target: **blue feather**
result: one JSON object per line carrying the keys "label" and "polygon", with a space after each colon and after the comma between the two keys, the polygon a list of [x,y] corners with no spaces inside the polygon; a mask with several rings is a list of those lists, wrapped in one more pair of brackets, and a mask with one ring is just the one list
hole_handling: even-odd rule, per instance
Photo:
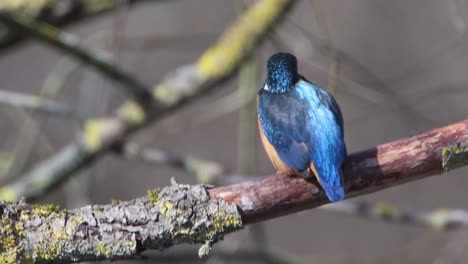
{"label": "blue feather", "polygon": [[264,89],[259,92],[258,111],[260,123],[265,136],[275,149],[281,160],[289,167],[299,171],[303,171],[312,165],[315,169],[320,183],[331,201],[344,200],[344,191],[341,176],[341,168],[346,156],[343,127],[343,118],[339,107],[331,94],[306,80],[301,78],[294,86],[281,93],[272,93]]}

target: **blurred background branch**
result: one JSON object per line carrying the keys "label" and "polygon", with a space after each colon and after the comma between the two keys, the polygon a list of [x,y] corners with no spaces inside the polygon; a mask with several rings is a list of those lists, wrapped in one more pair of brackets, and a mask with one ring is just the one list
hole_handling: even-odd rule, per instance
{"label": "blurred background branch", "polygon": [[55,115],[60,117],[69,118],[79,118],[69,106],[65,104],[48,99],[43,98],[36,96],[0,90],[0,104],[3,104],[16,107],[34,111],[44,114],[48,114]]}
{"label": "blurred background branch", "polygon": [[[123,2],[119,1],[85,0],[45,0],[41,1],[19,0],[2,0],[0,3],[0,12],[14,14],[24,14],[30,16],[31,18],[58,26],[66,25],[75,22],[81,21],[114,9]],[[16,30],[10,28],[4,24],[0,24],[2,32],[0,36],[0,52],[24,39],[27,35],[22,34]],[[144,2],[144,0],[126,0],[131,5]]]}
{"label": "blurred background branch", "polygon": [[398,224],[409,224],[423,226],[436,230],[450,230],[460,228],[464,228],[468,226],[468,212],[461,209],[448,209],[448,208],[432,210],[410,209],[401,209],[394,205],[380,202],[378,203],[374,203],[363,201],[352,202],[350,201],[345,201],[323,206],[319,209],[336,213],[347,214],[347,215]]}
{"label": "blurred background branch", "polygon": [[193,175],[197,181],[202,184],[215,184],[219,182],[222,175],[226,173],[225,168],[220,164],[216,162],[198,159],[199,158],[184,155],[180,155],[166,150],[151,148],[153,149],[143,147],[134,142],[130,142],[125,144],[122,155],[127,159],[140,161],[155,165],[162,165],[171,167],[182,170],[189,175]]}
{"label": "blurred background branch", "polygon": [[114,81],[117,87],[121,88],[145,109],[145,111],[150,111],[149,106],[156,103],[151,101],[152,97],[150,91],[150,87],[144,84],[133,76],[119,68],[111,62],[111,56],[103,52],[93,51],[82,46],[78,37],[68,33],[63,32],[59,29],[49,24],[36,21],[30,17],[23,15],[12,15],[0,12],[0,21],[12,28],[27,35],[35,38],[53,47],[58,49],[77,60],[90,66],[95,68],[100,73]]}
{"label": "blurred background branch", "polygon": [[253,5],[242,14],[237,21],[228,27],[217,43],[207,50],[196,63],[179,68],[164,79],[162,83],[155,85],[153,91],[154,99],[164,103],[148,115],[133,102],[128,102],[119,108],[117,116],[113,118],[87,121],[84,125],[84,131],[77,141],[67,146],[54,156],[40,163],[30,172],[17,179],[15,182],[0,188],[0,200],[16,200],[23,196],[30,200],[39,197],[58,185],[77,171],[86,166],[123,141],[132,133],[186,102],[188,98],[192,98],[206,91],[216,83],[230,76],[251,52],[269,30],[287,10],[289,5],[292,1],[282,0],[284,1],[262,0]]}

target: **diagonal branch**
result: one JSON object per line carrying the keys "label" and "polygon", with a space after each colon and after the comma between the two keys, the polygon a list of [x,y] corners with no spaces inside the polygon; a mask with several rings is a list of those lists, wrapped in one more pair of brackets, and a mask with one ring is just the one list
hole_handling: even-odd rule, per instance
{"label": "diagonal branch", "polygon": [[358,217],[366,218],[372,220],[378,220],[391,223],[408,224],[423,226],[436,230],[446,230],[458,228],[464,228],[468,227],[468,213],[466,210],[445,208],[433,210],[402,209],[390,204],[380,202],[374,203],[362,201],[358,202],[343,201],[343,202],[327,205],[319,208],[326,211],[345,214]]}
{"label": "diagonal branch", "polygon": [[[98,15],[104,12],[112,10],[122,3],[122,1],[83,0],[43,0],[39,1],[23,0],[2,0],[0,3],[0,11],[12,14],[26,14],[37,20],[49,23],[56,26],[60,26],[65,25]],[[18,43],[27,37],[19,32],[0,23],[0,27],[2,30],[2,34],[0,37],[0,52],[13,45]],[[128,0],[127,2],[132,5],[145,2],[144,0]]]}
{"label": "diagonal branch", "polygon": [[[468,164],[468,119],[457,123],[432,130],[419,135],[384,144],[349,156],[343,168],[347,198],[369,193],[392,186],[436,174],[441,174],[448,171]],[[211,198],[216,199],[222,199],[236,203],[242,211],[244,224],[276,217],[321,205],[328,202],[317,184],[307,182],[301,178],[278,175],[265,177],[258,181],[250,181],[210,190]]]}
{"label": "diagonal branch", "polygon": [[74,112],[72,108],[67,105],[63,103],[33,95],[25,94],[14,92],[0,90],[0,104],[3,104],[26,109],[38,112],[66,117],[79,118]]}
{"label": "diagonal branch", "polygon": [[140,81],[130,74],[115,66],[111,60],[111,56],[106,53],[91,50],[84,47],[80,44],[79,38],[72,34],[63,32],[59,29],[49,24],[38,21],[24,15],[10,14],[4,12],[0,12],[0,21],[11,28],[20,31],[45,43],[88,65],[93,67],[99,72],[108,78],[116,82],[118,86],[122,88],[127,93],[132,96],[134,100],[140,104],[145,108],[150,107],[151,103],[155,104],[156,102],[151,102],[152,98],[150,87]]}
{"label": "diagonal branch", "polygon": [[85,123],[84,130],[75,142],[71,143],[54,156],[40,163],[31,171],[12,184],[0,188],[0,200],[17,200],[23,196],[29,199],[37,198],[44,194],[64,181],[74,173],[100,158],[103,154],[118,146],[131,134],[173,110],[187,101],[207,91],[216,84],[230,76],[259,43],[272,26],[285,14],[293,0],[265,0],[257,2],[248,9],[230,26],[226,30],[216,44],[211,47],[198,59],[196,63],[179,68],[160,83],[153,87],[153,99],[164,102],[161,107],[155,108],[148,114],[134,102],[128,102],[119,108],[115,117],[107,119],[90,120]]}
{"label": "diagonal branch", "polygon": [[[20,202],[0,202],[0,260],[4,263],[26,262],[31,263],[67,263],[83,261],[94,261],[106,259],[128,259],[137,257],[144,249],[164,250],[174,245],[186,243],[203,243],[199,251],[200,257],[209,254],[212,244],[227,234],[238,230],[248,224],[289,214],[328,203],[326,197],[316,184],[307,182],[303,178],[275,175],[258,180],[210,189],[202,185],[193,186],[178,184],[172,180],[172,185],[161,190],[148,190],[148,196],[129,201],[106,205],[87,206],[76,210],[62,210],[53,205],[33,206]],[[344,176],[348,198],[368,193],[432,175],[442,173],[468,164],[468,120],[435,129],[416,136],[392,142],[350,155],[344,169]]]}

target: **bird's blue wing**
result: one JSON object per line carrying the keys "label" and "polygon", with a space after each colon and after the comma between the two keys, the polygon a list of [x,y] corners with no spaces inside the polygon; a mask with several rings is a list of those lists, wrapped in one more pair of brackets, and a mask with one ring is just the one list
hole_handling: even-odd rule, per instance
{"label": "bird's blue wing", "polygon": [[309,105],[307,115],[309,122],[306,130],[309,132],[309,139],[307,142],[309,146],[309,154],[311,161],[311,168],[314,172],[330,200],[334,201],[344,199],[344,191],[341,176],[341,168],[346,156],[346,149],[344,140],[343,121],[342,115],[338,105],[330,93],[325,90],[318,87],[311,83],[304,80],[299,82],[294,90],[299,97],[308,102]]}
{"label": "bird's blue wing", "polygon": [[287,94],[275,95],[277,94],[264,93],[260,90],[258,102],[258,112],[260,124],[264,135],[274,148],[282,162],[291,168],[298,171],[302,171],[308,168],[310,159],[308,147],[306,143],[307,137],[306,129],[307,115],[307,105],[299,98],[290,96]]}

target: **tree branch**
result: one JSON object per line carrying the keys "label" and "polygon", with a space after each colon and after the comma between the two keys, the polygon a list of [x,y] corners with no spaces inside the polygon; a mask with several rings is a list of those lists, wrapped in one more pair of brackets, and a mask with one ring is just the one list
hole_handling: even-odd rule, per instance
{"label": "tree branch", "polygon": [[[57,26],[66,25],[75,22],[112,10],[122,3],[119,1],[86,0],[45,0],[41,1],[19,0],[2,0],[0,3],[0,11],[12,14],[26,14],[39,21],[42,21]],[[0,52],[24,39],[26,36],[16,30],[12,29],[5,25],[0,23],[0,28],[5,30],[0,37]],[[127,3],[133,4],[145,2],[142,0],[128,0]]]}
{"label": "tree branch", "polygon": [[111,60],[111,56],[104,52],[94,51],[86,48],[80,44],[79,38],[72,34],[63,32],[59,29],[47,23],[37,21],[28,16],[17,14],[10,14],[0,11],[0,21],[11,28],[15,29],[39,40],[63,52],[77,60],[95,68],[101,74],[112,80],[136,101],[145,108],[149,108],[152,104],[157,105],[153,99],[151,94],[150,87],[140,81],[135,77],[114,65]]}
{"label": "tree branch", "polygon": [[39,112],[56,115],[64,117],[69,117],[78,118],[78,116],[74,113],[73,109],[66,104],[49,99],[38,96],[31,95],[14,92],[0,90],[0,104],[3,104],[26,109]]}
{"label": "tree branch", "polygon": [[286,12],[293,0],[264,0],[255,3],[247,10],[226,30],[217,43],[207,50],[198,60],[195,64],[182,67],[178,69],[153,88],[153,97],[164,104],[159,108],[154,108],[151,113],[146,114],[143,109],[133,102],[128,102],[119,108],[115,117],[107,119],[90,120],[85,123],[84,131],[77,140],[64,148],[61,152],[37,165],[33,170],[22,177],[16,182],[0,188],[0,200],[17,200],[21,197],[32,199],[39,197],[58,185],[74,173],[95,161],[105,153],[119,146],[129,135],[180,106],[188,100],[207,91],[216,84],[230,76],[253,50],[268,31]]}
{"label": "tree branch", "polygon": [[162,251],[174,245],[186,243],[203,243],[199,254],[208,254],[211,244],[222,238],[223,234],[235,231],[243,226],[235,204],[210,199],[205,187],[201,185],[194,186],[174,184],[161,190],[150,190],[148,196],[129,201],[106,205],[96,205],[68,211],[52,205],[32,206],[22,202],[0,203],[2,215],[0,229],[0,263],[68,263],[86,261],[129,259],[135,258],[142,250],[153,249]]}
{"label": "tree branch", "polygon": [[376,203],[372,203],[363,201],[358,202],[343,201],[343,202],[331,204],[319,208],[327,211],[346,214],[358,217],[361,217],[374,220],[379,220],[393,223],[406,224],[411,224],[423,226],[437,230],[446,230],[465,227],[465,229],[468,225],[468,213],[466,210],[458,209],[444,209],[428,210],[402,209],[390,204],[380,202]]}
{"label": "tree branch", "polygon": [[[346,198],[354,197],[421,178],[436,174],[441,174],[451,170],[468,164],[468,119],[461,122],[429,131],[422,134],[385,144],[360,152],[349,155],[343,169],[345,182]],[[213,199],[220,199],[237,203],[243,214],[243,220],[245,224],[272,218],[329,203],[318,184],[307,181],[301,178],[281,175],[265,177],[258,181],[249,181],[210,190],[210,194]]]}
{"label": "tree branch", "polygon": [[[312,208],[330,202],[316,184],[308,182],[302,178],[282,175],[274,175],[258,180],[210,189],[202,185],[193,186],[176,184],[174,180],[171,186],[160,190],[149,190],[148,196],[131,201],[117,203],[112,205],[90,206],[75,210],[65,211],[53,206],[32,206],[22,202],[0,203],[0,251],[3,263],[14,263],[26,260],[35,263],[64,263],[110,259],[122,259],[135,258],[142,250],[151,249],[164,250],[173,245],[185,243],[199,243],[203,244],[199,251],[200,256],[208,254],[212,244],[222,238],[226,234],[237,230],[248,224]],[[439,174],[468,164],[468,119],[448,126],[432,130],[416,136],[381,145],[349,156],[344,168],[344,175],[347,198],[372,192],[435,174]]]}
{"label": "tree branch", "polygon": [[182,170],[189,174],[194,175],[198,183],[207,184],[212,184],[218,181],[221,176],[226,172],[226,169],[219,163],[213,161],[198,159],[198,158],[186,155],[182,155],[169,151],[161,149],[153,149],[145,148],[133,142],[127,142],[123,148],[122,156],[130,160],[137,160],[153,164],[157,164],[169,166],[173,168]]}

